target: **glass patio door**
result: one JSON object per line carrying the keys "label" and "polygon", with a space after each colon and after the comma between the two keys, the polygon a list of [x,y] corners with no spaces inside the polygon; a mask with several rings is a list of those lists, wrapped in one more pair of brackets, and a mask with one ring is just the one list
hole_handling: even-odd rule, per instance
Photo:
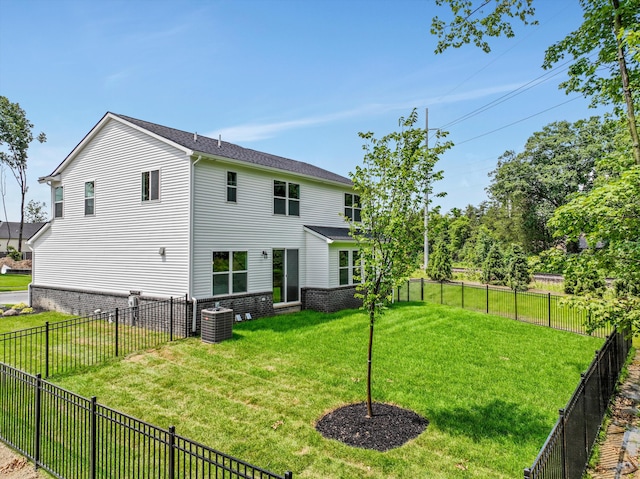
{"label": "glass patio door", "polygon": [[279,303],[294,302],[299,301],[299,270],[298,249],[274,249],[272,253],[273,258],[272,267],[273,289],[273,304]]}

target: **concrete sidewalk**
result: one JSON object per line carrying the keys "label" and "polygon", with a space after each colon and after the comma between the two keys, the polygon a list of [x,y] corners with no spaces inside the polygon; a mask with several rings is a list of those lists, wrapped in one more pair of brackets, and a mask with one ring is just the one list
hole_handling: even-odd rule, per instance
{"label": "concrete sidewalk", "polygon": [[621,386],[612,406],[612,414],[611,421],[607,428],[606,441],[600,445],[600,454],[599,461],[596,467],[588,471],[593,479],[626,479],[631,478],[640,479],[640,466],[639,462],[640,446],[640,421],[638,416],[640,404],[640,349],[630,365],[627,378]]}

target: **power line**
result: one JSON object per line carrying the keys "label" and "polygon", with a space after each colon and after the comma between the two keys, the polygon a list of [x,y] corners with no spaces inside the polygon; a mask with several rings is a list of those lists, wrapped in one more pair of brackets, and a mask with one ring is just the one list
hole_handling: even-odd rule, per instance
{"label": "power line", "polygon": [[460,145],[488,135],[507,128],[514,125],[522,122],[556,108],[581,98],[580,96],[576,96],[576,97],[555,105],[546,109],[533,114],[521,119],[508,124],[501,127],[479,135],[468,139],[461,142],[457,142],[456,145]]}

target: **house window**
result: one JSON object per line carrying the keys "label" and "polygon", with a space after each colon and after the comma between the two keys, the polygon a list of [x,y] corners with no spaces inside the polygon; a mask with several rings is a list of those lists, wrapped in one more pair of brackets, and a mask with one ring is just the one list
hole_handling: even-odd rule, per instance
{"label": "house window", "polygon": [[54,194],[54,217],[57,218],[63,217],[63,201],[64,197],[63,190],[63,186],[58,186],[60,187],[55,187]]}
{"label": "house window", "polygon": [[92,181],[88,182],[85,182],[84,201],[84,212],[85,216],[94,215],[95,213],[95,183]]}
{"label": "house window", "polygon": [[159,174],[159,170],[151,170],[153,171],[142,172],[142,201],[151,201],[159,199],[160,181]]}
{"label": "house window", "polygon": [[339,285],[346,285],[360,283],[361,269],[361,264],[358,250],[341,250],[339,253]]}
{"label": "house window", "polygon": [[237,202],[237,172],[227,172],[227,202]]}
{"label": "house window", "polygon": [[248,286],[247,251],[218,251],[213,253],[212,258],[213,288],[213,294],[214,296],[232,293],[240,293],[247,292]]}
{"label": "house window", "polygon": [[361,215],[360,198],[358,195],[347,193],[345,193],[344,202],[344,213],[345,217],[353,221],[357,222],[361,222]]}
{"label": "house window", "polygon": [[274,180],[274,214],[296,216],[300,216],[300,185],[277,180]]}

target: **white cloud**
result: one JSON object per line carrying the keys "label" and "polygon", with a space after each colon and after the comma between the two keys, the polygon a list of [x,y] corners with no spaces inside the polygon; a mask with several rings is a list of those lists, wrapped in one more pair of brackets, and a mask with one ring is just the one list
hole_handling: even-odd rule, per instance
{"label": "white cloud", "polygon": [[394,111],[408,110],[418,105],[448,104],[477,99],[501,93],[509,92],[521,87],[523,83],[502,85],[464,92],[457,95],[451,95],[437,99],[420,99],[388,104],[383,103],[364,105],[358,108],[322,115],[270,123],[251,123],[229,127],[207,134],[207,136],[214,137],[221,135],[225,141],[236,142],[251,142],[271,138],[282,132],[316,125],[329,123],[338,120],[366,115],[379,114]]}

